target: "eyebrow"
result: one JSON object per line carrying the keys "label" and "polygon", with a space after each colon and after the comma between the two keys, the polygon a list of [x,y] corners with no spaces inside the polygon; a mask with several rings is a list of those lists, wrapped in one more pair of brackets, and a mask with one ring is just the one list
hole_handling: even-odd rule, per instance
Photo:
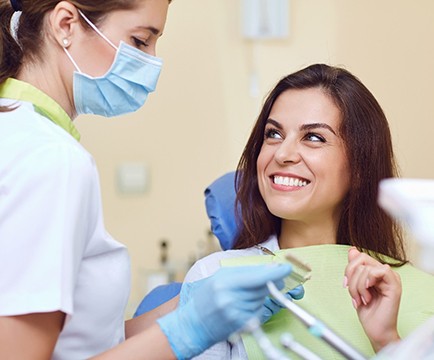
{"label": "eyebrow", "polygon": [[313,123],[309,124],[304,124],[300,126],[300,130],[311,130],[320,128],[329,130],[331,132],[335,135],[337,135],[333,128],[328,125],[329,124],[321,123]]}
{"label": "eyebrow", "polygon": [[[328,130],[336,136],[337,136],[336,132],[334,131],[332,127],[327,124],[323,123],[311,123],[307,124],[303,124],[300,126],[300,130],[305,131],[313,130],[316,129],[320,128]],[[279,130],[283,130],[282,124],[277,121],[273,119],[269,118],[268,120],[267,118],[266,124],[270,123],[271,124],[278,128]]]}
{"label": "eyebrow", "polygon": [[138,26],[137,29],[142,29],[151,31],[154,35],[159,36],[161,37],[163,34],[160,30],[154,27],[150,26]]}

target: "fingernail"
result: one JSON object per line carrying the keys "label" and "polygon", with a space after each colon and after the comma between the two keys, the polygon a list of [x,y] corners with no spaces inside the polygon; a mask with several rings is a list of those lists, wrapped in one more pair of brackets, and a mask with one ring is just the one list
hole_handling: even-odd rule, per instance
{"label": "fingernail", "polygon": [[367,305],[367,303],[363,296],[361,296],[362,303],[365,305]]}
{"label": "fingernail", "polygon": [[352,303],[354,308],[357,309],[358,307],[356,300],[353,298],[352,299]]}
{"label": "fingernail", "polygon": [[343,282],[343,287],[346,288],[347,288],[348,284],[348,278],[345,276],[344,275]]}

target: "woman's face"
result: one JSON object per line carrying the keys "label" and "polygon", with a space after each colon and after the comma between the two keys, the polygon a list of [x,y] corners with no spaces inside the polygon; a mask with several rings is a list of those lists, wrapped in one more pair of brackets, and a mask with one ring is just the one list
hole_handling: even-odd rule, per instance
{"label": "woman's face", "polygon": [[[142,51],[151,55],[156,55],[156,44],[163,32],[166,20],[168,8],[168,0],[143,0],[137,2],[138,6],[130,10],[120,10],[109,13],[97,27],[114,45],[119,46],[120,42],[122,41]],[[92,76],[101,76],[105,74],[113,63],[115,57],[116,51],[113,47],[92,29],[89,28],[82,32],[77,46],[72,42],[70,50],[74,58],[83,72]]]}
{"label": "woman's face", "polygon": [[287,90],[278,97],[273,106],[265,126],[265,134],[261,150],[257,162],[257,170],[259,190],[270,212],[279,218],[306,222],[330,219],[338,220],[340,215],[340,206],[350,187],[350,180],[349,167],[345,151],[344,143],[338,132],[341,121],[341,113],[330,97],[319,88],[298,90]]}

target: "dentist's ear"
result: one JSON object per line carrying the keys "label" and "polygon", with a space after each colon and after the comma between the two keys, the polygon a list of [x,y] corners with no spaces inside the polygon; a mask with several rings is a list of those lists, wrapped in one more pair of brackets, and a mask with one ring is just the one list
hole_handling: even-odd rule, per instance
{"label": "dentist's ear", "polygon": [[80,22],[80,17],[77,9],[74,5],[67,1],[61,1],[54,8],[49,15],[48,20],[49,24],[50,34],[58,44],[62,47],[68,47],[73,41],[74,37],[78,35],[78,32],[82,32],[84,29]]}

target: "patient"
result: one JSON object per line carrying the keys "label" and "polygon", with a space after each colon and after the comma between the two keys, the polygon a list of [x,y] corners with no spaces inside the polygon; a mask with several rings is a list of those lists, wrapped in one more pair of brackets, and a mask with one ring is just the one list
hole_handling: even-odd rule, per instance
{"label": "patient", "polygon": [[[209,276],[221,266],[237,262],[240,257],[264,254],[257,244],[274,252],[289,249],[310,262],[313,269],[312,279],[305,284],[306,297],[298,303],[322,319],[342,323],[335,326],[353,329],[346,335],[348,341],[370,357],[387,344],[404,336],[432,314],[433,308],[427,310],[424,303],[415,315],[398,318],[402,287],[407,292],[421,284],[434,288],[432,277],[408,266],[400,227],[378,207],[377,202],[378,183],[382,179],[397,176],[388,122],[379,104],[367,88],[353,75],[345,69],[315,64],[281,79],[270,93],[254,126],[237,168],[237,193],[239,231],[233,250],[218,252],[198,261],[188,273],[184,281],[189,282]],[[246,358],[253,353],[251,340],[244,338],[244,344],[219,343],[197,358],[204,359]],[[265,324],[264,328],[269,335],[275,331],[301,331],[288,313],[282,311]],[[324,359],[340,359],[336,352],[326,349],[324,344],[307,339],[310,335],[306,333],[299,340]],[[401,283],[400,272],[406,278],[410,275],[418,280]],[[412,294],[404,294],[405,306],[409,306],[407,299]]]}

